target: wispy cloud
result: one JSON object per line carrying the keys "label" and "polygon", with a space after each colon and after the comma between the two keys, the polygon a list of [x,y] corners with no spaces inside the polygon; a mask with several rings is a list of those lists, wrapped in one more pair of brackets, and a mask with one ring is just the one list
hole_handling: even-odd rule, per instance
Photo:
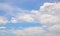
{"label": "wispy cloud", "polygon": [[5,17],[0,16],[0,24],[5,24],[9,22],[7,21],[9,20],[5,19]]}
{"label": "wispy cloud", "polygon": [[29,27],[31,28],[26,28],[22,30],[18,30],[12,29],[8,31],[6,30],[8,32],[3,31],[5,32],[2,33],[6,32],[5,33],[9,32],[7,33],[11,33],[15,35],[16,36],[36,36],[34,35],[42,36],[43,33],[46,32],[46,31],[39,27]]}
{"label": "wispy cloud", "polygon": [[7,27],[1,26],[0,25],[0,29],[5,29]]}

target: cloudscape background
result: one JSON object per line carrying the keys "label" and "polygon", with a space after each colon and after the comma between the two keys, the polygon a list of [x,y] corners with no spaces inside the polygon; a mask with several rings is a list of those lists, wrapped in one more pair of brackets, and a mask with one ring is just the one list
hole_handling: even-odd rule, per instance
{"label": "cloudscape background", "polygon": [[0,0],[0,36],[60,36],[60,0]]}

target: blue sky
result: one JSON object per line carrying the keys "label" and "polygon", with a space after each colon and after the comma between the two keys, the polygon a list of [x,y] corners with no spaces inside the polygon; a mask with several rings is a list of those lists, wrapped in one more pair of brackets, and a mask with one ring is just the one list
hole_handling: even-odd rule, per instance
{"label": "blue sky", "polygon": [[5,3],[3,2],[9,3],[18,7],[26,10],[35,10],[39,9],[41,5],[45,2],[54,2],[59,0],[52,0],[54,1],[50,0],[0,0],[1,3]]}
{"label": "blue sky", "polygon": [[[60,36],[59,34],[60,34],[60,28],[59,29],[60,23],[60,18],[59,20],[60,16],[59,17],[60,13],[60,6],[59,8],[60,4],[60,1],[58,0],[0,0],[0,34],[1,32],[0,36]],[[57,35],[52,35],[52,34],[56,34]],[[56,28],[55,29],[55,27],[56,27]],[[55,33],[55,31],[56,31],[56,32]],[[59,33],[58,33],[58,32],[59,32]]]}

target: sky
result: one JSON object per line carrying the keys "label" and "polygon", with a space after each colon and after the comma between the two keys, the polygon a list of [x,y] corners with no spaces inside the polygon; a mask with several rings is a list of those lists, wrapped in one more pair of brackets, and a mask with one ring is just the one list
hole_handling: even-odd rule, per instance
{"label": "sky", "polygon": [[0,0],[0,36],[60,36],[60,0]]}

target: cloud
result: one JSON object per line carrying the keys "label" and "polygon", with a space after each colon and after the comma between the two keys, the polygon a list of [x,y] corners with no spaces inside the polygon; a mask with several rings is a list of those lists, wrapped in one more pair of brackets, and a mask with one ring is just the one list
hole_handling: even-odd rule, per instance
{"label": "cloud", "polygon": [[1,26],[0,25],[0,29],[3,29],[7,27]]}
{"label": "cloud", "polygon": [[59,13],[60,6],[59,8],[60,4],[60,3],[46,3],[42,6],[41,6],[40,10],[44,11],[46,14],[57,15],[59,15],[60,11]]}
{"label": "cloud", "polygon": [[[2,10],[3,11],[2,15],[4,15],[7,18],[9,19],[10,16],[12,16],[10,21],[11,21],[11,23],[15,23],[21,20],[23,20],[23,21],[32,22],[34,21],[34,19],[31,14],[26,14],[26,12],[28,12],[27,10],[23,10],[19,8],[10,4],[7,4],[7,3],[0,3],[0,11]],[[3,14],[4,12],[5,14]],[[29,11],[29,12],[31,12]]]}
{"label": "cloud", "polygon": [[0,3],[1,6],[0,7],[2,10],[6,11],[5,14],[6,12],[6,16],[10,16],[8,15],[12,16],[10,21],[12,22],[10,23],[19,23],[17,22],[24,20],[22,21],[31,22],[36,22],[34,21],[39,22],[48,26],[56,24],[59,24],[60,22],[60,18],[59,20],[60,16],[60,11],[59,13],[60,9],[59,11],[60,7],[59,8],[60,4],[60,3],[45,3],[41,6],[39,10],[30,10],[32,11],[23,10],[19,8],[16,6],[15,6],[8,4],[4,3]]}
{"label": "cloud", "polygon": [[15,35],[16,36],[37,36],[35,35],[40,36],[42,36],[43,33],[46,32],[45,30],[39,27],[29,27],[31,28],[26,28],[21,30],[17,29],[18,30],[12,29],[10,30],[6,32],[7,31],[5,31],[1,33],[3,34],[5,32],[6,33],[10,33]]}
{"label": "cloud", "polygon": [[60,18],[59,20],[60,16],[60,10],[58,9],[60,9],[59,5],[60,7],[60,3],[44,3],[44,5],[40,7],[40,10],[38,11],[40,11],[42,15],[40,15],[40,19],[39,17],[41,23],[43,24],[50,25],[51,23],[51,25],[55,24],[59,24],[60,22]]}
{"label": "cloud", "polygon": [[[2,10],[7,11],[5,13],[7,14],[3,17],[4,16],[0,16],[0,24],[4,24],[8,23],[7,17],[6,19],[5,17],[10,15],[11,17],[12,15],[10,22],[13,23],[19,23],[19,21],[33,22],[35,22],[35,21],[43,24],[49,26],[50,26],[52,27],[48,27],[49,32],[46,32],[46,36],[56,36],[60,36],[59,33],[60,35],[60,27],[59,29],[60,25],[60,3],[44,3],[44,5],[39,8],[41,9],[37,10],[27,11],[25,9],[25,11],[15,6],[14,7],[11,5],[3,3],[0,3],[0,10]],[[46,31],[39,27],[29,27],[31,28],[26,28],[22,30],[15,30],[15,29],[7,31],[9,32],[16,35],[17,36],[35,36],[36,35],[40,36]],[[4,28],[6,27],[2,27],[0,28]],[[52,25],[53,26],[51,26],[51,25]],[[44,27],[44,26],[43,25],[43,27]],[[54,34],[55,35],[53,35],[53,34]]]}
{"label": "cloud", "polygon": [[4,24],[8,23],[8,20],[1,16],[0,17],[0,24]]}
{"label": "cloud", "polygon": [[0,36],[16,36],[8,31],[10,30],[0,30]]}
{"label": "cloud", "polygon": [[[4,17],[8,20],[10,16],[11,18],[12,19],[8,21],[10,22],[10,21],[13,22],[19,21],[12,18],[13,17],[15,17],[19,15],[16,14],[23,12],[21,13],[26,12],[28,11],[24,10],[23,10],[17,7],[7,3],[0,3],[0,13],[3,13],[1,14],[0,15],[1,16]],[[21,19],[24,18],[23,16]],[[30,20],[29,18],[27,21]],[[1,19],[0,22],[2,22]],[[28,18],[30,17],[29,15]],[[4,16],[2,16],[2,15],[3,15]],[[19,17],[20,17],[21,16],[19,16]],[[17,17],[17,19],[18,19],[18,18]],[[25,19],[26,19],[26,18],[25,17]],[[31,17],[31,19],[32,19],[32,18]]]}
{"label": "cloud", "polygon": [[[16,14],[18,15],[13,15],[15,16],[13,20],[12,18],[12,23],[14,23],[22,20],[28,22],[36,22],[34,21],[39,22],[45,25],[50,26],[55,24],[59,24],[60,22],[60,18],[59,20],[60,16],[60,11],[59,13],[60,9],[59,11],[60,7],[59,8],[60,4],[60,3],[49,3],[47,2],[45,3],[41,6],[39,10],[35,10],[27,11],[29,12],[23,11],[24,12],[20,11]],[[20,10],[20,9],[19,8],[19,10]]]}
{"label": "cloud", "polygon": [[18,13],[25,12],[25,11],[19,8],[18,7],[8,3],[0,3],[0,12],[1,10],[4,11],[6,13],[5,16],[9,16],[10,14],[10,16],[14,16]]}
{"label": "cloud", "polygon": [[16,18],[11,21],[13,22],[14,21],[18,22],[16,21],[21,21],[22,20],[28,22],[34,22],[34,20],[33,15],[30,14],[20,13]]}
{"label": "cloud", "polygon": [[51,24],[51,25],[59,23],[59,17],[52,15],[46,14],[44,14],[40,16],[40,22],[47,25]]}
{"label": "cloud", "polygon": [[60,4],[60,3],[49,3],[47,2],[45,3],[41,6],[39,10],[35,10],[31,11],[31,12],[38,21],[39,22],[48,26],[55,25],[56,24],[60,24],[60,18],[59,20],[60,16],[60,9],[59,11],[60,7],[59,8]]}
{"label": "cloud", "polygon": [[50,32],[48,32],[47,31],[46,36],[60,36],[60,24],[56,24],[58,25],[55,25],[51,27],[48,28]]}

